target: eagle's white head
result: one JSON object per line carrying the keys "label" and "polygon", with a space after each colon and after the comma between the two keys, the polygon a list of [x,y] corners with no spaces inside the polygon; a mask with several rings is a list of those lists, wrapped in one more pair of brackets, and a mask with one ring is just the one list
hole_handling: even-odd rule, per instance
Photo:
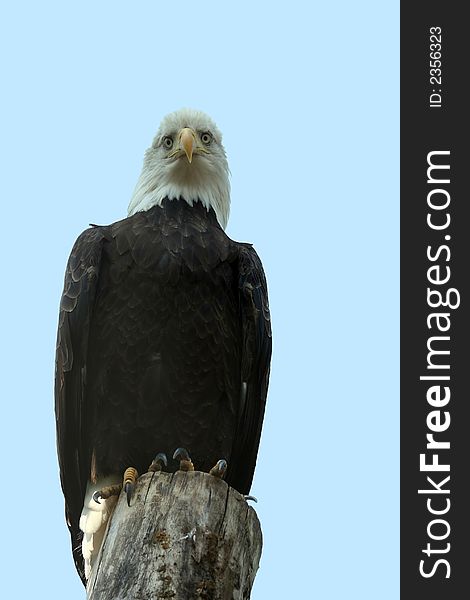
{"label": "eagle's white head", "polygon": [[226,228],[230,207],[230,193],[229,170],[221,134],[214,122],[203,112],[190,109],[181,109],[166,116],[163,120],[150,148],[146,151],[142,170],[128,208],[128,215],[147,210],[153,206],[161,204],[164,197],[173,200],[181,198],[191,205],[198,200],[209,210],[212,206],[221,227]]}

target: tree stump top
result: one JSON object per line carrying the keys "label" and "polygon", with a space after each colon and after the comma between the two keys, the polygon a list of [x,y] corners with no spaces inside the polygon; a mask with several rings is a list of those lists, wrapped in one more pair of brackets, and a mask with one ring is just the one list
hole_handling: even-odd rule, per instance
{"label": "tree stump top", "polygon": [[238,492],[219,479],[203,472],[173,473],[158,472],[146,474],[139,479],[130,507],[127,506],[125,494],[121,493],[87,587],[89,600],[153,600],[160,599],[189,600],[197,599],[214,600],[244,600],[249,598],[261,555],[262,537],[260,525],[255,511]]}

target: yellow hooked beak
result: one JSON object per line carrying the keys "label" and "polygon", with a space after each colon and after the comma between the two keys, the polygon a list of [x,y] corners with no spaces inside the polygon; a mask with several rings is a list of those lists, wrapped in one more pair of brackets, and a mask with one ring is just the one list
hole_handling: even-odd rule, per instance
{"label": "yellow hooked beak", "polygon": [[184,151],[190,164],[192,161],[193,153],[196,143],[196,135],[195,131],[191,128],[186,127],[181,130],[179,138],[180,140],[180,146]]}

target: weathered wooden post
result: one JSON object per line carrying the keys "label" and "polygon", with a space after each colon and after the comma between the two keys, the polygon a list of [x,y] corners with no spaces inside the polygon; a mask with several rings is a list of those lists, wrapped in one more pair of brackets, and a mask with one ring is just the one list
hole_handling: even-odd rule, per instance
{"label": "weathered wooden post", "polygon": [[261,555],[262,537],[260,525],[256,513],[241,495],[221,480],[202,472],[179,472],[173,473],[158,472],[140,477],[130,508],[127,504],[124,494],[120,496],[87,588],[88,600],[158,600],[162,599],[185,600],[244,600],[249,598]]}

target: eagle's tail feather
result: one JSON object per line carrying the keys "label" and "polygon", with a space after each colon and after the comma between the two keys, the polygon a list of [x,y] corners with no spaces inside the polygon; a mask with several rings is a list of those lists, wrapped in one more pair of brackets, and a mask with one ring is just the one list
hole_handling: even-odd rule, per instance
{"label": "eagle's tail feather", "polygon": [[101,546],[107,523],[114,509],[118,496],[111,496],[105,499],[101,497],[100,502],[96,501],[93,496],[105,487],[115,485],[121,481],[120,476],[111,476],[99,479],[94,483],[88,483],[83,507],[79,524],[81,531],[83,531],[82,550],[86,579],[88,580],[91,574],[91,570],[93,566],[93,562],[97,556]]}

